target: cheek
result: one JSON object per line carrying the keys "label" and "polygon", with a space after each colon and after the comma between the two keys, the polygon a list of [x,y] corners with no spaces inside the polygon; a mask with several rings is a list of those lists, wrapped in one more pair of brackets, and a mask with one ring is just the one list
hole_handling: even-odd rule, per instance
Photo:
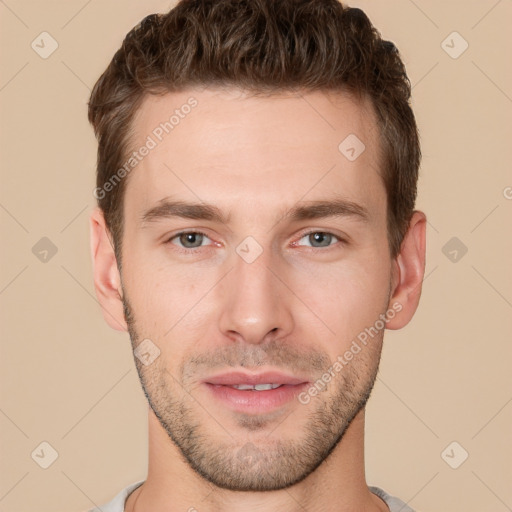
{"label": "cheek", "polygon": [[184,330],[190,335],[200,327],[202,318],[206,318],[204,307],[208,301],[201,300],[215,284],[218,280],[217,274],[211,269],[199,269],[193,265],[182,266],[158,263],[147,258],[134,258],[123,266],[125,289],[133,309],[139,334],[148,337],[162,340],[166,345],[172,342],[175,337],[181,338]]}
{"label": "cheek", "polygon": [[[304,291],[303,300],[322,322],[330,329],[325,331],[331,336],[336,345],[349,343],[360,332],[373,324],[387,306],[388,296],[389,276],[382,268],[359,262],[357,263],[340,265],[304,274],[298,279],[294,288]],[[299,324],[304,322],[298,317]]]}
{"label": "cheek", "polygon": [[[387,306],[389,282],[389,270],[385,260],[375,248],[383,246],[373,242],[357,251],[349,252],[339,261],[329,263],[316,261],[300,264],[290,264],[285,270],[285,280],[295,295],[284,292],[279,307],[288,308],[298,330],[311,336],[314,329],[317,337],[325,338],[325,346],[333,346],[338,352],[360,332],[373,324]],[[177,265],[165,261],[165,252],[160,259],[134,250],[123,266],[127,294],[133,307],[139,333],[146,337],[160,339],[167,345],[175,345],[177,340],[187,338],[203,339],[205,330],[214,329],[224,304],[230,304],[225,295],[214,301],[215,287],[227,269],[208,261]],[[178,343],[182,349],[185,344]]]}

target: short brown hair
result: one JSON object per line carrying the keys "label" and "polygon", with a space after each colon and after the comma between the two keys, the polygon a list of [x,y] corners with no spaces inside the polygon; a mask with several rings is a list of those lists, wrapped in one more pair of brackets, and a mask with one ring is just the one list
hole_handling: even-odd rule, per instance
{"label": "short brown hair", "polygon": [[[134,116],[146,95],[184,90],[194,86],[233,86],[257,93],[277,93],[287,90],[316,91],[346,91],[369,98],[377,115],[383,151],[382,176],[387,194],[387,228],[391,257],[396,258],[413,213],[421,154],[415,118],[409,103],[411,87],[403,64],[394,43],[383,40],[361,9],[346,7],[337,0],[182,0],[166,14],[151,14],[129,32],[108,66],[95,85],[90,98],[88,115],[98,140],[97,188],[101,190],[126,159]],[[126,179],[122,179],[109,193],[97,198],[108,228],[113,238],[117,261],[120,267],[123,226],[123,198]]]}

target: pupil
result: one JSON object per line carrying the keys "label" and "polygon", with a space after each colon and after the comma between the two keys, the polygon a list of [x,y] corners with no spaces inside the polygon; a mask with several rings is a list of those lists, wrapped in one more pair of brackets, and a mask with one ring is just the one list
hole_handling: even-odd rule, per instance
{"label": "pupil", "polygon": [[[201,235],[197,233],[187,233],[181,236],[181,242],[184,246],[189,247],[188,243],[195,247],[197,247],[201,245]],[[199,237],[199,244],[197,244],[196,238]]]}
{"label": "pupil", "polygon": [[[318,232],[311,235],[315,241],[315,242],[319,242],[322,246],[328,246],[329,244],[330,238],[329,240],[330,235],[326,233]],[[321,243],[324,242],[323,244]]]}

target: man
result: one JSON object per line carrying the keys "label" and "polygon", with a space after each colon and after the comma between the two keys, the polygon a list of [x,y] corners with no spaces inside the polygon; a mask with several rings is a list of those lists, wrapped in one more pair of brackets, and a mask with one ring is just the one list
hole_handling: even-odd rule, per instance
{"label": "man", "polygon": [[411,320],[419,301],[425,265],[425,214],[414,210],[420,153],[415,121],[409,105],[410,86],[396,48],[382,39],[361,10],[348,8],[333,0],[182,0],[166,15],[150,15],[131,31],[92,91],[88,115],[99,141],[96,196],[99,204],[91,216],[91,242],[96,293],[109,326],[129,333],[139,376],[149,404],[149,470],[145,481],[133,483],[100,509],[104,512],[245,511],[411,511],[403,501],[364,481],[364,408],[377,375],[384,329],[401,329]]}

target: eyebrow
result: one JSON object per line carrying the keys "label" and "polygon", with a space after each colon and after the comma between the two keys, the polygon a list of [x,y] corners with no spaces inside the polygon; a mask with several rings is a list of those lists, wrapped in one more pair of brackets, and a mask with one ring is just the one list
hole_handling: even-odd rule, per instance
{"label": "eyebrow", "polygon": [[[284,214],[278,221],[288,220],[293,222],[334,217],[349,217],[367,224],[370,220],[370,215],[368,209],[362,205],[346,199],[339,198],[330,200],[302,201]],[[140,220],[143,227],[150,223],[175,217],[196,220],[205,220],[225,224],[229,223],[230,215],[226,216],[217,206],[205,203],[190,203],[182,201],[173,201],[165,198],[142,214]]]}

